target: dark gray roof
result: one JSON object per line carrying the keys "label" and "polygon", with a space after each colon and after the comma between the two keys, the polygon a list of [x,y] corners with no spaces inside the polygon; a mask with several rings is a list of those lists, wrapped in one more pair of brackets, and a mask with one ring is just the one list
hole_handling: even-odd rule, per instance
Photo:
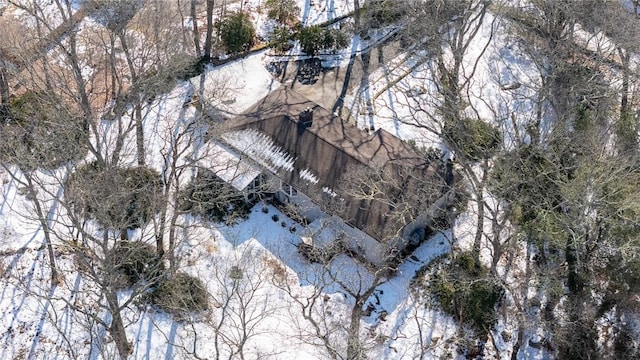
{"label": "dark gray roof", "polygon": [[[414,205],[421,207],[438,198],[444,184],[438,168],[429,163],[423,155],[418,153],[408,144],[382,129],[370,133],[346,122],[293,90],[283,87],[274,91],[237,117],[228,121],[225,125],[229,131],[251,129],[258,130],[266,134],[278,145],[296,159],[294,171],[279,174],[284,180],[324,205],[328,205],[320,190],[325,186],[338,193],[345,201],[339,214],[343,219],[381,241],[393,235],[420,209],[411,209]],[[372,176],[372,171],[386,174],[380,180],[386,184],[379,184],[388,194],[378,196],[373,200],[358,196],[358,191],[344,180],[348,178],[353,182],[354,176]],[[429,197],[413,202],[408,200],[403,191],[414,191],[418,183],[422,186],[435,187],[429,193],[438,196],[433,199]],[[299,120],[299,115],[306,109],[313,109],[313,119],[311,125],[307,127]],[[310,169],[318,178],[318,184],[309,183],[299,176],[304,169]]]}

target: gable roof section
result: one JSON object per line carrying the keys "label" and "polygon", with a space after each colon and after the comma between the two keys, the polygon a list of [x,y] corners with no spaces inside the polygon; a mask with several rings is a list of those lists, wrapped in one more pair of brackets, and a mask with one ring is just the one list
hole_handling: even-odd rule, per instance
{"label": "gable roof section", "polygon": [[[271,93],[245,112],[227,123],[229,130],[255,129],[267,134],[291,156],[296,159],[295,169],[311,171],[319,180],[319,185],[333,189],[342,175],[341,171],[350,165],[364,165],[374,168],[381,168],[389,163],[401,163],[408,166],[417,166],[424,165],[424,159],[406,143],[384,130],[380,129],[370,134],[350,124],[296,92],[285,87],[281,87]],[[299,114],[308,108],[313,109],[313,121],[310,127],[305,128],[299,120]],[[294,180],[302,174],[294,172],[290,180]]]}
{"label": "gable roof section", "polygon": [[242,158],[234,152],[222,145],[210,140],[201,151],[201,158],[199,161],[199,165],[211,170],[215,175],[229,184],[235,189],[239,191],[245,190],[254,179],[260,175],[261,171],[258,167],[253,165],[247,160]]}
{"label": "gable roof section", "polygon": [[[401,192],[416,184],[416,179],[420,179],[421,186],[427,183],[434,188],[433,193],[438,194],[441,188],[439,170],[418,153],[408,144],[382,129],[369,133],[350,124],[293,90],[280,87],[251,107],[244,113],[226,122],[227,132],[222,139],[237,138],[247,138],[257,133],[267,135],[286,155],[293,163],[293,168],[275,170],[279,177],[322,204],[328,199],[321,194],[334,191],[345,199],[345,208],[340,211],[340,216],[347,222],[379,240],[383,241],[397,235],[402,226],[411,220],[413,211],[434,200],[427,196],[420,200],[404,201]],[[345,193],[343,180],[345,173],[366,176],[352,173],[359,168],[365,167],[375,172],[383,172],[389,181],[381,186],[390,186],[388,193],[401,199],[402,208],[397,207],[388,199],[362,200]],[[259,141],[245,141],[247,147],[243,149],[233,142],[226,141],[246,155],[260,148]],[[298,116],[306,109],[313,109],[313,121],[307,128]]]}

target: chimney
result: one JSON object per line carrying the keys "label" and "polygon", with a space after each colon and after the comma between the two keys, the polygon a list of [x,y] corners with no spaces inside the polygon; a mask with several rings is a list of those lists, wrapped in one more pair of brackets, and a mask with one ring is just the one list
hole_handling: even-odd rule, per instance
{"label": "chimney", "polygon": [[306,108],[306,109],[299,114],[299,125],[303,128],[308,128],[312,126],[313,120],[313,110],[309,107]]}

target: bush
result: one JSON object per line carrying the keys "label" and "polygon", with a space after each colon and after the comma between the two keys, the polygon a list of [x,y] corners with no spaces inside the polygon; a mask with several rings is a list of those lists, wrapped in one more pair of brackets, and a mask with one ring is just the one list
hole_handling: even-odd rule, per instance
{"label": "bush", "polygon": [[486,277],[488,270],[476,262],[473,256],[470,252],[460,254],[436,276],[431,285],[431,289],[444,311],[460,322],[467,324],[479,333],[485,333],[491,329],[496,322],[495,308],[502,294],[502,287]]}
{"label": "bush", "polygon": [[370,2],[366,8],[364,20],[368,28],[377,28],[396,22],[406,14],[406,10],[401,1],[393,0],[375,0]]}
{"label": "bush", "polygon": [[292,32],[288,28],[280,26],[281,27],[275,27],[269,37],[269,46],[273,48],[277,52],[283,53],[291,49],[293,45],[291,43],[293,36]]}
{"label": "bush", "polygon": [[236,12],[223,19],[220,24],[220,33],[222,40],[229,52],[234,53],[246,50],[254,44],[255,30],[248,14],[241,12]]}
{"label": "bush", "polygon": [[97,221],[104,228],[121,230],[138,228],[147,224],[160,209],[162,202],[162,184],[160,175],[153,169],[143,167],[131,168],[103,168],[95,163],[89,163],[79,168],[69,177],[65,190],[65,196],[72,206],[74,211],[86,218],[91,218]]}
{"label": "bush", "polygon": [[310,56],[315,56],[318,51],[322,49],[323,35],[323,29],[319,26],[315,25],[302,28],[299,32],[297,36],[300,43],[301,48],[303,52]]}
{"label": "bush", "polygon": [[82,159],[87,151],[88,132],[84,127],[84,123],[81,117],[76,114],[56,95],[39,92],[28,91],[12,100],[5,110],[4,119],[0,132],[0,161],[17,165],[28,170],[39,168],[54,169],[68,162]]}
{"label": "bush", "polygon": [[161,261],[157,256],[155,249],[149,244],[139,241],[119,241],[113,248],[111,257],[115,271],[126,279],[125,287],[130,287],[141,281],[154,282],[164,273],[164,267]]}
{"label": "bush", "polygon": [[347,46],[348,46],[349,42],[347,35],[338,29],[324,29],[319,26],[315,25],[302,28],[298,33],[297,37],[300,42],[301,48],[303,52],[310,56],[314,56],[321,50],[325,50],[334,52]]}
{"label": "bush", "polygon": [[123,30],[129,22],[141,8],[145,2],[138,0],[116,1],[112,0],[91,0],[86,3],[92,8],[91,15],[99,24],[107,27],[112,32],[117,33]]}
{"label": "bush", "polygon": [[188,317],[189,313],[205,311],[209,309],[209,296],[203,282],[199,279],[185,273],[177,273],[161,280],[149,296],[150,303],[156,306],[164,311],[180,318]]}
{"label": "bush", "polygon": [[195,179],[182,190],[179,195],[179,210],[191,213],[192,215],[202,217],[209,221],[217,222],[226,221],[231,221],[237,218],[243,218],[247,216],[250,210],[243,195],[226,182],[215,175],[211,170],[205,169],[199,169]]}
{"label": "bush", "polygon": [[507,214],[512,223],[520,226],[526,236],[528,242],[535,243],[561,244],[566,240],[564,227],[560,213],[562,209],[561,204],[566,201],[561,191],[560,184],[564,184],[566,180],[565,170],[572,167],[563,165],[559,159],[550,155],[546,150],[532,145],[526,145],[518,148],[497,158],[490,179],[492,193],[509,203],[510,208]]}
{"label": "bush", "polygon": [[283,24],[291,23],[295,22],[300,11],[300,9],[297,5],[295,0],[267,0],[265,3],[265,7],[267,10],[267,16],[271,19],[275,20]]}
{"label": "bush", "polygon": [[455,270],[461,273],[467,277],[473,278],[477,278],[484,277],[487,273],[487,269],[477,262],[474,256],[471,252],[464,252],[459,254],[452,262],[450,266]]}
{"label": "bush", "polygon": [[322,48],[329,51],[334,52],[347,47],[349,44],[349,39],[345,33],[337,29],[327,29],[323,31],[323,35]]}
{"label": "bush", "polygon": [[170,79],[186,81],[193,77],[197,76],[203,73],[205,61],[201,57],[197,57],[185,54],[180,54],[172,57],[171,58],[166,66],[167,75]]}
{"label": "bush", "polygon": [[144,98],[148,100],[152,100],[161,95],[170,92],[175,86],[177,80],[186,81],[193,77],[200,75],[204,70],[205,59],[185,54],[178,54],[171,57],[165,65],[161,66],[161,70],[151,69],[140,76],[136,85],[140,93],[142,93]]}
{"label": "bush", "polygon": [[460,155],[473,160],[478,160],[490,157],[502,142],[502,134],[498,129],[483,121],[466,118],[455,124],[450,121],[444,124],[443,133],[443,137],[448,144]]}

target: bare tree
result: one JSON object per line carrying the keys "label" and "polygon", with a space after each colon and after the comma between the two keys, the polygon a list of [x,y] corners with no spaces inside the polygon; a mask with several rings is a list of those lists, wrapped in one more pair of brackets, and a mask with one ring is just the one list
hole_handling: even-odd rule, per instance
{"label": "bare tree", "polygon": [[[120,191],[125,189],[109,189],[108,184],[96,184],[97,177],[93,176],[79,178],[74,175],[67,186],[65,198],[62,202],[67,216],[61,231],[67,231],[66,238],[75,239],[67,245],[73,250],[80,267],[90,281],[99,288],[99,297],[110,315],[111,320],[98,323],[111,334],[117,347],[120,358],[124,359],[128,357],[131,349],[126,333],[127,324],[121,314],[142,294],[157,282],[162,272],[162,263],[156,256],[152,247],[143,245],[145,240],[154,238],[153,233],[141,232],[140,237],[143,242],[130,242],[121,239],[123,231],[127,231],[128,227],[142,219],[136,220],[135,212],[130,214],[118,213],[116,207],[123,207],[122,194],[126,197],[143,195],[134,191],[126,195]],[[99,204],[90,205],[86,201],[87,192],[96,185],[105,192],[96,192],[90,197],[97,196]],[[120,296],[119,291],[128,286],[133,286],[133,292],[123,301]],[[97,231],[91,217],[93,217],[106,228]],[[133,206],[155,206],[150,203],[145,205],[139,203]],[[131,204],[123,206],[132,209]],[[149,189],[145,188],[141,190],[146,193]],[[100,211],[96,206],[102,207]],[[86,187],[90,184],[91,188]]]}
{"label": "bare tree", "polygon": [[208,61],[211,57],[213,41],[213,35],[214,25],[213,16],[214,4],[214,0],[206,0],[206,20],[207,18],[206,32],[203,58]]}
{"label": "bare tree", "polygon": [[196,56],[202,56],[202,54],[200,42],[200,34],[197,22],[196,1],[197,0],[191,0],[190,3],[190,12],[191,20],[193,23],[193,39],[195,48]]}

